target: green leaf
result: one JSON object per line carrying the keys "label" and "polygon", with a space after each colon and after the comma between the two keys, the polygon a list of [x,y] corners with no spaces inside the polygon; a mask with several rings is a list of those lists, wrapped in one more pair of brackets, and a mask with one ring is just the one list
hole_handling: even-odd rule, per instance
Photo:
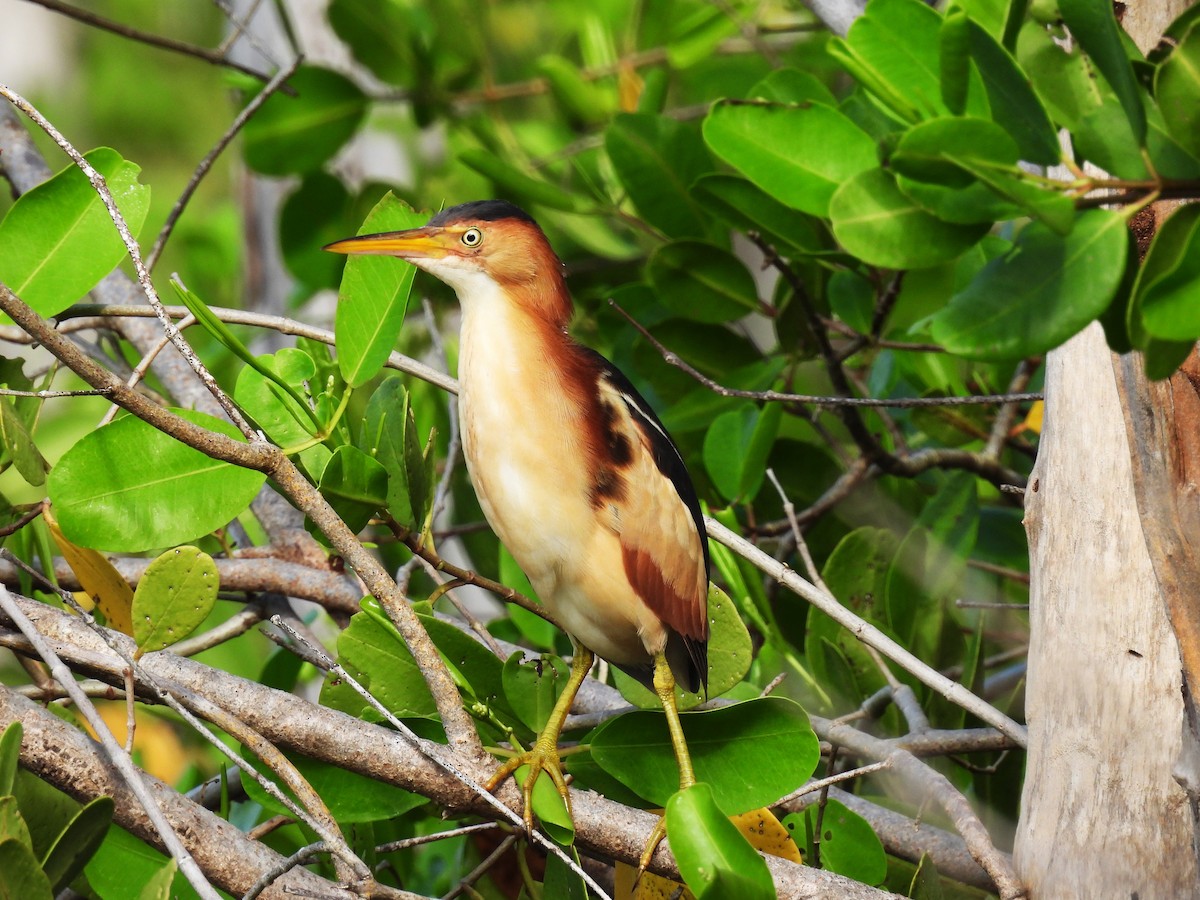
{"label": "green leaf", "polygon": [[[589,900],[590,895],[586,885],[577,873],[571,870],[557,854],[548,854],[546,861],[546,870],[543,883],[543,898],[559,898],[559,900]],[[580,862],[578,853],[571,849],[576,863]]]}
{"label": "green leaf", "polygon": [[668,309],[685,318],[704,323],[725,323],[758,310],[757,290],[753,278],[742,261],[728,251],[714,245],[698,241],[678,241],[660,247],[652,254],[646,266],[646,274],[658,294],[658,298]]}
{"label": "green leaf", "polygon": [[[373,611],[356,613],[337,639],[338,662],[353,678],[361,683],[386,708],[398,717],[436,719],[437,710],[421,673],[402,638],[380,613],[374,601],[364,602],[364,608]],[[320,696],[321,704],[363,718],[367,701],[331,674],[323,684]],[[373,721],[378,720],[378,713],[373,710],[366,717]]]}
{"label": "green leaf", "polygon": [[18,473],[31,485],[37,487],[45,483],[45,476],[49,466],[33,441],[14,403],[0,397],[0,440],[5,451],[9,454]]}
{"label": "green leaf", "polygon": [[1095,63],[1117,96],[1139,146],[1144,146],[1146,135],[1146,116],[1138,83],[1125,49],[1111,3],[1106,0],[1059,0],[1059,10],[1072,35]]}
{"label": "green leaf", "polygon": [[491,180],[500,190],[500,196],[508,195],[517,200],[524,200],[554,209],[570,212],[582,212],[585,204],[574,195],[543,178],[528,173],[490,151],[480,148],[468,148],[458,153],[457,157],[460,162]]}
{"label": "green leaf", "polygon": [[182,546],[165,552],[150,563],[134,591],[132,611],[133,636],[137,644],[138,654],[164,649],[187,636],[204,621],[215,605],[220,580],[216,564],[210,556],[194,546]]}
{"label": "green leaf", "polygon": [[1140,310],[1142,323],[1146,331],[1156,337],[1169,340],[1190,341],[1200,335],[1200,263],[1197,256],[1200,251],[1200,204],[1188,204],[1177,209],[1159,228],[1150,246],[1134,290],[1134,303]]}
{"label": "green leaf", "polygon": [[367,112],[368,98],[352,81],[331,70],[314,67],[301,67],[287,82],[297,92],[294,97],[279,91],[268,98],[244,128],[244,154],[247,164],[256,171],[268,175],[301,174],[316,170],[336,153],[357,130]]}
{"label": "green leaf", "polygon": [[709,237],[709,219],[690,193],[690,186],[696,179],[712,170],[713,165],[695,129],[663,116],[641,113],[616,115],[605,132],[605,149],[616,173],[642,218],[670,237]]}
{"label": "green leaf", "polygon": [[[562,798],[550,777],[542,775],[535,782],[532,794],[532,805],[538,822],[555,842],[563,846],[569,846],[574,841],[574,823]],[[518,785],[522,785],[530,772],[529,766],[521,766],[514,773],[513,778]]]}
{"label": "green leaf", "polygon": [[535,67],[538,73],[544,77],[549,85],[551,94],[569,119],[584,126],[593,127],[601,124],[608,118],[613,106],[612,99],[599,84],[586,80],[573,62],[557,54],[547,54],[537,59]]}
{"label": "green leaf", "polygon": [[1056,123],[1074,133],[1085,115],[1103,102],[1105,97],[1115,97],[1108,85],[1096,76],[1094,66],[1082,54],[1076,44],[1071,52],[1066,50],[1043,25],[1030,20],[1019,32],[1018,57],[1021,67],[1049,113]]}
{"label": "green leaf", "polygon": [[534,733],[540,733],[547,721],[555,703],[562,692],[570,673],[569,667],[557,656],[544,655],[527,659],[525,652],[517,651],[512,654],[505,663],[502,676],[503,689],[509,704],[523,723]]}
{"label": "green leaf", "polygon": [[386,504],[390,513],[398,522],[417,529],[422,526],[430,497],[425,478],[425,461],[407,391],[400,378],[388,378],[383,381],[372,395],[367,407],[366,422],[360,441],[362,448],[382,464],[388,474]]}
{"label": "green leaf", "polygon": [[[335,334],[339,368],[343,378],[352,387],[361,386],[381,371],[394,346],[406,312],[416,269],[411,265],[393,258],[356,253],[347,260],[339,293],[335,324]],[[379,201],[358,231],[360,235],[409,229],[424,224],[425,218],[389,192]]]}
{"label": "green leaf", "polygon": [[[48,488],[62,530],[72,542],[98,550],[132,552],[189,542],[224,526],[244,511],[265,481],[265,474],[213,459],[161,432],[134,416],[125,416],[85,436],[67,451],[49,475]],[[195,411],[175,409],[174,413],[200,427],[242,441],[241,433],[230,424]]]}
{"label": "green leaf", "polygon": [[944,900],[945,894],[942,888],[941,879],[937,870],[936,866],[927,854],[923,854],[919,862],[906,895],[914,900]]}
{"label": "green leaf", "polygon": [[765,476],[765,465],[779,428],[782,411],[781,404],[771,403],[762,408],[746,407],[717,416],[706,433],[703,452],[706,469],[715,486],[731,501],[754,499]]}
{"label": "green leaf", "polygon": [[970,53],[982,77],[993,120],[1010,134],[1018,146],[1023,160],[1048,165],[1057,163],[1062,156],[1057,133],[1047,113],[1030,84],[1028,76],[1022,71],[1008,51],[976,22],[969,22]]}
{"label": "green leaf", "polygon": [[1157,70],[1155,77],[1155,97],[1170,133],[1189,153],[1200,156],[1200,110],[1196,101],[1200,93],[1200,27],[1192,27]]}
{"label": "green leaf", "polygon": [[[836,38],[830,42],[829,53],[898,117],[908,123],[953,113],[942,100],[942,81],[940,51],[941,16],[919,0],[870,0],[863,14],[856,19],[844,40]],[[981,116],[987,115],[987,108],[978,74],[970,71],[965,92],[966,100],[962,111]]]}
{"label": "green leaf", "polygon": [[[750,635],[737,610],[737,606],[722,589],[710,583],[707,602],[710,631],[708,650],[708,693],[685,693],[677,684],[676,689],[677,706],[682,710],[689,709],[711,698],[721,696],[739,684],[748,671],[753,660],[753,648]],[[614,680],[624,699],[643,709],[660,709],[661,705],[656,695],[639,682],[619,670],[613,670]],[[719,555],[714,552],[714,560]]]}
{"label": "green leaf", "polygon": [[137,900],[169,900],[178,895],[175,890],[174,881],[177,874],[178,865],[176,860],[172,858],[150,875],[143,884],[137,896]]}
{"label": "green leaf", "polygon": [[[887,876],[887,857],[881,842],[868,822],[839,801],[831,798],[827,800],[823,811],[820,841],[820,852],[822,868],[869,885],[880,885]],[[808,828],[815,829],[817,810],[809,806],[802,815],[808,819]],[[793,814],[782,820],[786,826],[792,818],[801,819],[800,815]]]}
{"label": "green leaf", "polygon": [[771,900],[776,894],[772,878],[765,862],[723,812],[715,800],[709,784],[699,783],[673,794],[666,806],[666,822],[671,848],[687,885],[697,900],[718,900],[735,897],[741,900]]}
{"label": "green leaf", "polygon": [[18,768],[20,747],[23,735],[23,727],[20,721],[15,721],[5,728],[3,733],[0,737],[0,796],[7,796],[13,794],[14,779]]}
{"label": "green leaf", "polygon": [[[289,758],[300,774],[325,802],[330,812],[339,823],[351,824],[394,818],[425,803],[425,798],[381,781],[353,772],[330,763],[295,754],[289,754]],[[287,807],[269,794],[253,778],[243,775],[242,781],[249,798],[276,814],[291,815]],[[294,795],[268,767],[260,766],[258,770],[294,800]]]}
{"label": "green leaf", "polygon": [[[121,262],[128,252],[104,204],[81,169],[72,163],[49,179],[18,198],[0,224],[0,280],[42,317],[53,316],[75,303]],[[134,237],[140,232],[150,206],[150,187],[138,183],[140,168],[109,148],[99,148],[85,155],[85,159],[104,178]]]}
{"label": "green leaf", "polygon": [[343,519],[352,531],[357,532],[364,528],[372,517],[387,505],[388,487],[388,471],[376,460],[353,445],[341,445],[335,449],[324,469],[318,486],[321,493]]}
{"label": "green leaf", "polygon": [[0,840],[0,898],[7,900],[50,900],[53,896],[49,880],[28,846],[15,839]]}
{"label": "green leaf", "polygon": [[970,68],[969,42],[970,38],[969,27],[971,23],[965,10],[957,6],[946,11],[939,34],[939,51],[941,100],[949,112],[956,117],[962,115],[966,108]]}
{"label": "green leaf", "polygon": [[812,217],[781,204],[744,178],[725,174],[714,174],[701,177],[693,184],[692,192],[703,205],[709,214],[718,217],[732,227],[744,232],[758,232],[786,252],[789,248],[802,253],[814,254],[831,251],[831,246],[823,227]]}
{"label": "green leaf", "polygon": [[1012,203],[1056,233],[1066,235],[1074,225],[1076,211],[1072,198],[1063,192],[1044,187],[1020,175],[1009,175],[986,164],[978,164],[968,159],[957,159],[957,164],[991,189],[996,194]]}
{"label": "green leaf", "polygon": [[950,352],[972,358],[994,360],[1017,359],[1042,353],[1062,343],[1104,312],[1121,282],[1127,249],[1125,218],[1107,211],[1092,210],[1082,213],[1070,234],[1064,237],[1035,222],[1023,229],[1010,253],[992,261],[932,319],[932,336]]}
{"label": "green leaf", "polygon": [[1146,179],[1148,174],[1139,142],[1128,121],[1125,112],[1115,98],[1110,95],[1105,98],[1103,103],[1084,115],[1073,135],[1074,145],[1077,156],[1091,162],[1118,177],[1134,180]]}
{"label": "green leaf", "polygon": [[[312,404],[296,400],[306,383],[315,381],[316,369],[312,358],[303,351],[293,348],[285,348],[274,354],[257,357],[258,367],[244,367],[238,376],[233,395],[240,409],[277,445],[286,450],[311,443],[311,438],[320,430]],[[299,461],[314,482],[318,481],[332,452],[326,444],[315,444],[299,452]],[[307,360],[309,374],[302,375],[297,371],[302,364],[299,360]],[[262,375],[260,369],[270,370],[274,375],[270,380]],[[279,386],[281,380],[293,390],[285,391]]]}
{"label": "green leaf", "polygon": [[[114,825],[109,831],[99,851],[87,864],[85,872],[90,886],[101,898],[139,898],[144,887],[151,883],[157,884],[163,869],[174,871],[175,862],[119,827]],[[180,897],[194,896],[186,882],[181,879],[185,888],[178,892]]]}
{"label": "green leaf", "polygon": [[901,191],[928,212],[948,222],[967,224],[981,224],[1014,217],[1017,211],[1013,204],[1003,200],[989,187],[970,174],[967,165],[975,169],[991,166],[1008,167],[1015,171],[1019,156],[1016,144],[1003,129],[991,121],[966,117],[934,119],[912,127],[902,135],[890,162],[897,175],[896,182]]}
{"label": "green leaf", "polygon": [[81,808],[58,837],[47,853],[42,864],[43,870],[50,881],[54,892],[62,891],[81,873],[88,862],[99,849],[105,838],[111,825],[114,811],[114,803],[111,798],[102,796],[93,800]]}
{"label": "green leaf", "polygon": [[383,81],[393,85],[410,86],[414,80],[415,59],[411,44],[417,11],[404,3],[390,0],[332,0],[326,13],[329,23],[338,37],[348,45],[355,59]]}
{"label": "green leaf", "polygon": [[16,840],[24,845],[32,847],[30,832],[21,814],[16,796],[0,796],[0,840]]}
{"label": "green leaf", "polygon": [[745,93],[748,99],[757,99],[782,104],[802,104],[809,101],[835,107],[837,101],[830,89],[814,75],[799,69],[786,67],[774,70]]}
{"label": "green leaf", "polygon": [[351,195],[341,180],[323,171],[309,172],[285,201],[279,215],[279,241],[284,263],[289,273],[311,290],[337,288],[347,257],[325,252],[320,248],[344,237],[358,223],[350,223],[349,216],[353,203]]}
{"label": "green leaf", "polygon": [[[889,530],[862,526],[843,537],[826,560],[822,570],[822,577],[832,593],[846,606],[868,621],[887,630],[884,609],[886,574],[899,542]],[[809,608],[804,649],[818,681],[843,700],[857,703],[861,697],[851,693],[855,690],[868,693],[884,684],[883,676],[859,640],[829,616],[814,608]],[[849,673],[849,683],[846,677],[835,677],[838,672]]]}
{"label": "green leaf", "polygon": [[871,264],[896,269],[924,268],[955,259],[980,239],[987,231],[987,225],[968,226],[952,224],[930,215],[900,190],[891,174],[880,167],[861,172],[841,186],[834,195],[829,210],[835,236],[847,251]]}
{"label": "green leaf", "polygon": [[843,114],[826,105],[814,103],[793,107],[782,107],[717,103],[704,121],[703,135],[711,150],[778,201],[812,215],[827,217],[830,200],[839,185],[855,175],[877,165],[876,142]]}
{"label": "green leaf", "polygon": [[467,696],[492,709],[508,722],[516,720],[516,714],[509,705],[503,689],[503,662],[489,649],[469,634],[447,621],[422,613],[419,618],[442,655],[457,685]]}
{"label": "green leaf", "polygon": [[[819,745],[803,709],[788,699],[765,697],[707,711],[682,714],[681,721],[697,779],[710,784],[717,804],[727,816],[769,805],[801,785],[812,774],[819,759]],[[609,720],[594,732],[591,744],[593,758],[605,771],[656,805],[663,805],[678,790],[678,769],[663,714],[637,710]]]}

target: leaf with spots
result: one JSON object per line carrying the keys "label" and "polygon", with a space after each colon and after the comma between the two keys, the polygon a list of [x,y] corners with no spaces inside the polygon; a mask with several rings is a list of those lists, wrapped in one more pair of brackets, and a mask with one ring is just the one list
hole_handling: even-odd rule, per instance
{"label": "leaf with spots", "polygon": [[183,546],[165,552],[150,563],[135,590],[132,609],[133,635],[137,643],[137,655],[165,648],[184,638],[202,623],[214,606],[219,586],[219,575],[214,561],[209,555],[192,546]]}

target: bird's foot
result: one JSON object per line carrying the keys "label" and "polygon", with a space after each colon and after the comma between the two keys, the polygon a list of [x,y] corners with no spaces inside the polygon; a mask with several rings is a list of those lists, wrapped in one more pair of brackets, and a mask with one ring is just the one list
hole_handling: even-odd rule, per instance
{"label": "bird's foot", "polygon": [[652,858],[658,846],[667,835],[665,815],[665,810],[663,816],[659,818],[650,836],[640,857],[634,880],[635,886],[645,873]]}
{"label": "bird's foot", "polygon": [[496,772],[484,787],[491,793],[508,777],[514,775],[522,766],[528,766],[529,770],[522,783],[523,815],[527,830],[533,831],[533,807],[532,796],[535,784],[542,772],[548,773],[565,805],[569,816],[572,812],[568,785],[564,776],[556,741],[557,735],[552,739],[543,733],[530,750],[519,753],[504,763]]}

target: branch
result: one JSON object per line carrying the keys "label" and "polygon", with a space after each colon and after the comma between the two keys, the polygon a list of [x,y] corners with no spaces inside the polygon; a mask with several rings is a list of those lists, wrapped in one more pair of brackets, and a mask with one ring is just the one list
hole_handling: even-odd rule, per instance
{"label": "branch", "polygon": [[150,787],[143,779],[143,773],[135,766],[129,753],[122,748],[88,697],[77,687],[73,675],[24,613],[6,588],[0,585],[0,609],[20,630],[36,651],[38,656],[49,666],[51,673],[68,694],[74,704],[99,738],[108,759],[144,812],[170,854],[176,861],[181,871],[198,894],[207,900],[220,900],[151,793]]}
{"label": "branch", "polygon": [[[84,803],[102,795],[114,799],[114,822],[162,851],[167,849],[158,831],[142,811],[132,791],[97,744],[77,728],[7,688],[0,685],[0,721],[4,726],[20,720],[25,730],[19,756],[22,767]],[[275,865],[282,857],[264,845],[249,839],[237,827],[180,796],[166,784],[144,773],[139,774],[175,831],[184,836],[189,852],[214,884],[239,897],[258,878],[258,873]],[[306,870],[293,870],[265,896],[278,900],[308,895],[341,900],[356,900],[359,896]]]}
{"label": "branch", "polygon": [[[141,665],[152,675],[211,698],[278,746],[422,794],[453,814],[498,817],[471,790],[390,729],[383,728],[164,651],[145,655]],[[589,853],[635,865],[658,817],[623,806],[590,791],[572,791],[571,802],[578,846]],[[122,685],[124,662],[80,621],[47,605],[21,599],[17,601],[41,633],[61,647],[60,655],[81,672]],[[773,858],[768,860],[781,899],[836,896],[845,900],[876,900],[889,895],[849,879]],[[651,870],[677,880],[680,876],[665,842],[652,859]],[[30,648],[22,636],[0,629],[0,645],[26,653]],[[471,759],[451,748],[440,747],[445,758],[465,767]],[[9,710],[0,705],[0,726],[11,720]],[[114,635],[115,641],[130,641],[122,635]],[[612,695],[616,691],[595,685]]]}

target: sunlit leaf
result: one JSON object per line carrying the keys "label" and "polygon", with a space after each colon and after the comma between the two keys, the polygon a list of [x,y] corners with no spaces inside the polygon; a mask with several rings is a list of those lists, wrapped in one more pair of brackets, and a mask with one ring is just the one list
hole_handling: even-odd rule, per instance
{"label": "sunlit leaf", "polygon": [[[224,526],[247,507],[265,480],[265,474],[218,460],[180,442],[133,416],[125,416],[84,436],[67,451],[49,475],[48,489],[64,534],[75,543],[95,549],[130,552],[186,543]],[[228,423],[191,410],[172,410],[175,414],[197,425],[236,440],[243,440],[239,431]]]}
{"label": "sunlit leaf", "polygon": [[843,184],[833,196],[829,211],[835,236],[847,251],[872,264],[897,269],[925,268],[957,258],[986,233],[987,225],[952,224],[929,214],[900,190],[893,176],[882,168],[874,168],[860,173]]}
{"label": "sunlit leaf", "polygon": [[1195,155],[1200,155],[1200,105],[1195,101],[1200,94],[1200,27],[1193,26],[1158,69],[1155,78],[1155,96],[1170,132],[1186,150]]}
{"label": "sunlit leaf", "polygon": [[[0,280],[41,316],[51,317],[79,300],[121,261],[128,252],[97,192],[81,169],[72,163],[48,180],[20,196],[0,224]],[[150,204],[150,187],[138,183],[139,166],[122,158],[116,151],[102,147],[85,155],[85,159],[104,178],[135,238],[144,223]]]}
{"label": "sunlit leaf", "polygon": [[219,576],[215,562],[209,555],[191,545],[168,550],[150,563],[143,574],[134,593],[132,607],[133,633],[139,654],[162,649],[183,639],[204,621],[215,604],[219,587]]}
{"label": "sunlit leaf", "polygon": [[[339,293],[335,324],[335,332],[339,369],[348,386],[359,387],[379,373],[395,345],[407,308],[416,269],[408,263],[384,256],[354,254],[347,260]],[[379,201],[358,231],[359,235],[404,230],[424,224],[425,218],[389,192]]]}
{"label": "sunlit leaf", "polygon": [[714,152],[775,199],[796,209],[821,217],[828,215],[829,201],[840,184],[877,164],[876,142],[841,112],[822,104],[814,103],[793,108],[718,103],[704,122],[703,137]]}
{"label": "sunlit leaf", "polygon": [[666,806],[666,822],[671,846],[684,880],[698,900],[717,900],[735,897],[745,900],[768,900],[775,897],[774,883],[764,861],[723,813],[708,784],[699,783],[672,796]]}
{"label": "sunlit leaf", "polygon": [[1074,37],[1100,70],[1116,94],[1138,144],[1144,145],[1146,133],[1146,119],[1140,89],[1125,49],[1111,3],[1106,0],[1059,0],[1058,6],[1063,19]]}

